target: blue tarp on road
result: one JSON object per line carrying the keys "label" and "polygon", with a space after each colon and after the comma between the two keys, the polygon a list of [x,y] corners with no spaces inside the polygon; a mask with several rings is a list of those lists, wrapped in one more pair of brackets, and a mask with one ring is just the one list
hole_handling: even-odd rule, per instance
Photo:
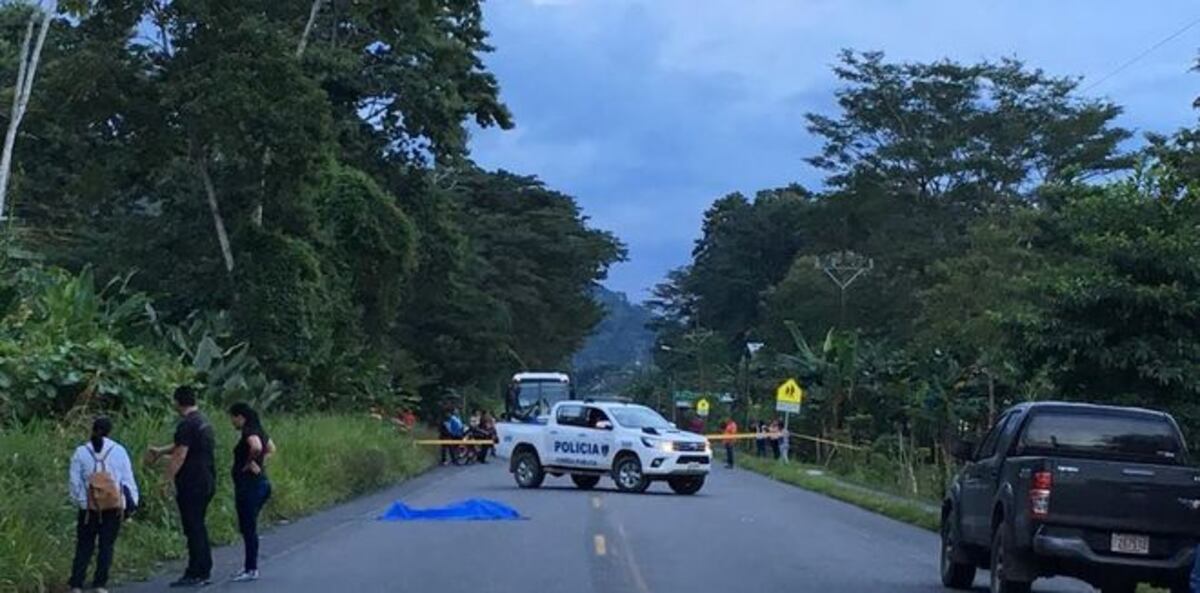
{"label": "blue tarp on road", "polygon": [[379,517],[379,521],[410,521],[415,520],[448,521],[514,520],[521,519],[520,514],[514,509],[504,504],[492,500],[473,498],[445,506],[422,509],[412,508],[400,501],[395,501],[386,512]]}

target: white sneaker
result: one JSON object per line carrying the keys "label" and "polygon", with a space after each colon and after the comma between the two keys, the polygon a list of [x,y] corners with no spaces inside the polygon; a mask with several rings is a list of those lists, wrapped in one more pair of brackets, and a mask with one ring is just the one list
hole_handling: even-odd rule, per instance
{"label": "white sneaker", "polygon": [[107,589],[105,588],[94,588],[91,593],[109,593]]}
{"label": "white sneaker", "polygon": [[256,569],[252,571],[244,571],[233,577],[232,582],[249,582],[257,580],[259,577],[259,573]]}

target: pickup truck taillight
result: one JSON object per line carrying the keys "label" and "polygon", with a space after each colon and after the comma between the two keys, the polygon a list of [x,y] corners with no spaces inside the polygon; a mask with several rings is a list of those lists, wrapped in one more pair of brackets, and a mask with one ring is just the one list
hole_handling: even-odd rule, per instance
{"label": "pickup truck taillight", "polygon": [[1048,515],[1052,490],[1053,480],[1053,474],[1049,471],[1040,471],[1033,474],[1029,495],[1031,515],[1035,518],[1041,518]]}

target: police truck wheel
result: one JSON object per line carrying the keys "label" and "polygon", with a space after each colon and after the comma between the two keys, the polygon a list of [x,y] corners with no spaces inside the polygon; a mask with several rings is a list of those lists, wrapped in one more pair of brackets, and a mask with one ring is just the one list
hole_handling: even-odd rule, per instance
{"label": "police truck wheel", "polygon": [[522,451],[516,455],[513,464],[513,472],[517,485],[521,488],[539,488],[545,479],[545,473],[536,454],[530,451]]}
{"label": "police truck wheel", "polygon": [[698,492],[704,484],[705,480],[704,476],[689,476],[685,477],[676,477],[667,479],[670,487],[675,493],[683,495],[692,495]]}
{"label": "police truck wheel", "polygon": [[640,493],[645,491],[650,484],[643,472],[640,461],[635,455],[627,455],[618,460],[614,468],[614,479],[619,490],[623,492]]}
{"label": "police truck wheel", "polygon": [[591,490],[598,484],[600,477],[595,475],[573,474],[570,478],[577,488],[584,490]]}

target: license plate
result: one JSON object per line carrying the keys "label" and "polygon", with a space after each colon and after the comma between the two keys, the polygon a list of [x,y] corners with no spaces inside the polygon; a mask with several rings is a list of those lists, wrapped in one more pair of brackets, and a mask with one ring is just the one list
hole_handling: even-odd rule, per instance
{"label": "license plate", "polygon": [[687,469],[690,470],[697,470],[701,467],[699,463],[693,463],[695,462],[691,463],[687,463]]}
{"label": "license plate", "polygon": [[1149,555],[1149,537],[1142,535],[1123,534],[1113,533],[1111,537],[1111,551],[1116,553],[1140,555]]}

